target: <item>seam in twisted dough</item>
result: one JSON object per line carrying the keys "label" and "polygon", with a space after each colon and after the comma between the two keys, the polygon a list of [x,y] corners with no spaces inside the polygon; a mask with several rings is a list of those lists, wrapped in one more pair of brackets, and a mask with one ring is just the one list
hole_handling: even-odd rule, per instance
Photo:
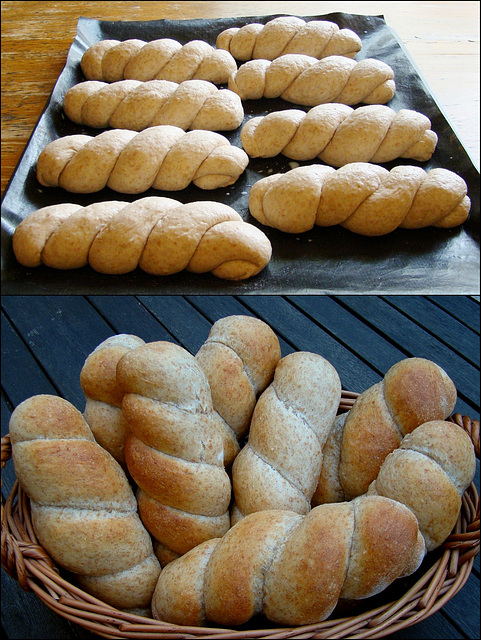
{"label": "seam in twisted dough", "polygon": [[176,126],[160,125],[145,130],[139,133],[122,129],[116,129],[105,131],[94,137],[80,134],[62,137],[51,142],[41,151],[37,163],[37,179],[43,186],[60,187],[73,193],[93,193],[108,187],[117,192],[138,194],[151,188],[169,191],[183,190],[192,183],[201,189],[210,190],[233,184],[245,170],[249,160],[247,154],[241,149],[231,145],[225,137],[215,132],[198,130],[186,132]]}
{"label": "seam in twisted dough", "polygon": [[314,20],[306,22],[303,18],[291,16],[282,16],[269,21],[265,24],[252,23],[239,28],[230,28],[223,31],[217,36],[216,47],[230,52],[236,60],[247,61],[253,59],[263,59],[272,60],[282,55],[293,53],[298,54],[304,54],[319,59],[332,55],[340,55],[352,58],[361,50],[362,44],[358,35],[349,29],[339,29],[338,25],[330,21]]}
{"label": "seam in twisted dough", "polygon": [[17,259],[23,266],[36,267],[42,264],[59,269],[73,269],[89,264],[96,271],[109,274],[127,273],[138,267],[152,275],[169,275],[185,269],[195,273],[211,272],[218,277],[235,280],[245,279],[259,273],[270,261],[272,250],[270,242],[263,232],[252,225],[243,221],[240,215],[230,207],[221,203],[206,201],[183,204],[173,199],[152,196],[132,202],[99,202],[83,207],[72,204],[51,205],[33,212],[19,224],[13,235],[13,249]]}
{"label": "seam in twisted dough", "polygon": [[287,54],[273,60],[252,60],[243,64],[229,79],[228,88],[239,94],[242,100],[269,98],[281,98],[289,102],[305,106],[314,106],[325,103],[335,102],[350,105],[362,103],[371,104],[384,104],[391,100],[395,92],[394,73],[391,67],[382,61],[371,59],[365,59],[358,62],[341,56],[330,56],[321,60],[301,54]]}
{"label": "seam in twisted dough", "polygon": [[451,228],[462,224],[469,216],[470,202],[465,181],[455,173],[439,167],[429,171],[413,166],[397,166],[390,171],[380,166],[367,163],[350,163],[338,169],[321,165],[314,165],[295,168],[283,174],[276,174],[257,181],[252,187],[249,194],[249,208],[252,216],[262,223],[289,233],[299,233],[310,230],[314,225],[327,226],[339,224],[355,233],[368,236],[380,236],[391,232],[398,228],[416,229],[429,226]]}
{"label": "seam in twisted dough", "polygon": [[206,42],[199,40],[191,41],[183,45],[173,39],[165,38],[147,42],[137,39],[131,39],[121,42],[117,40],[102,40],[91,46],[83,55],[81,62],[81,68],[87,80],[96,80],[108,82],[114,82],[125,79],[145,81],[156,79],[168,80],[179,83],[186,80],[199,79],[219,84],[227,83],[229,76],[236,71],[237,65],[231,54],[224,50],[216,50]]}
{"label": "seam in twisted dough", "polygon": [[436,133],[432,131],[430,119],[418,112],[404,108],[397,112],[384,105],[369,105],[355,109],[343,104],[333,103],[315,106],[306,113],[296,109],[275,112],[248,120],[241,130],[241,143],[248,156],[266,158],[281,154],[294,160],[303,161],[319,158],[327,164],[337,167],[354,162],[384,163],[399,158],[407,158],[425,162],[431,158],[438,141]]}
{"label": "seam in twisted dough", "polygon": [[184,130],[197,129],[216,131],[235,130],[243,122],[244,112],[240,97],[229,89],[218,89],[214,84],[201,80],[189,80],[179,83],[163,80],[155,80],[144,82],[133,80],[123,80],[112,84],[96,81],[88,81],[75,85],[66,92],[63,105],[65,113],[73,122],[96,128],[113,128],[140,131],[148,127],[163,125],[177,126]]}

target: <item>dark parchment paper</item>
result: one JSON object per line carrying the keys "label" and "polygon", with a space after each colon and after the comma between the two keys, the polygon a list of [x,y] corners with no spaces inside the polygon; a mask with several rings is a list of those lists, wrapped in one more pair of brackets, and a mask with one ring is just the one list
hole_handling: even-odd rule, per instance
{"label": "dark parchment paper", "polygon": [[[250,216],[248,209],[248,191],[256,181],[269,174],[289,170],[291,161],[283,156],[267,159],[251,159],[245,172],[233,186],[212,191],[204,191],[192,185],[184,191],[166,192],[151,190],[137,196],[116,193],[107,188],[95,194],[79,195],[55,188],[44,188],[36,180],[35,170],[37,157],[46,144],[58,137],[78,133],[97,135],[100,131],[76,125],[68,120],[62,110],[63,97],[70,87],[85,80],[80,69],[80,60],[85,50],[97,40],[139,38],[147,41],[168,36],[182,43],[201,38],[214,46],[218,33],[229,27],[271,20],[275,15],[207,20],[130,22],[126,21],[112,22],[82,18],[78,20],[77,34],[71,46],[65,68],[61,73],[6,191],[2,203],[2,291],[6,294],[155,294],[160,293],[195,294],[393,293],[454,294],[479,294],[479,173],[401,42],[382,17],[333,13],[322,16],[311,16],[304,19],[326,19],[353,30],[362,38],[363,47],[356,60],[371,57],[385,61],[394,69],[397,92],[389,106],[397,111],[402,108],[414,109],[428,116],[440,140],[431,161],[421,164],[426,170],[439,166],[455,171],[465,179],[472,202],[471,217],[462,227],[449,230],[430,228],[419,230],[397,230],[388,235],[376,238],[363,238],[340,227],[316,228],[304,234],[290,235],[262,226]],[[38,208],[59,202],[72,202],[85,205],[95,201],[117,199],[130,201],[150,195],[163,195],[184,202],[199,200],[216,200],[232,206],[247,221],[263,229],[273,245],[273,257],[269,265],[256,277],[238,283],[221,280],[209,274],[191,274],[184,272],[165,277],[150,276],[139,269],[121,276],[98,274],[89,267],[71,271],[61,271],[43,267],[28,269],[16,263],[11,246],[11,237],[15,228],[24,217]],[[278,100],[244,101],[245,119],[277,110],[302,107]],[[240,128],[233,132],[221,132],[235,145],[240,146]],[[397,164],[417,164],[413,161],[401,161],[385,164],[388,169]]]}

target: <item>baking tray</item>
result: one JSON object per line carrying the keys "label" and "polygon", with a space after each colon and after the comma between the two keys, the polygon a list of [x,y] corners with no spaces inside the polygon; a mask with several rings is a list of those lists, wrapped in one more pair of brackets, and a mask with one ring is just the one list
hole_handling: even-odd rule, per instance
{"label": "baking tray", "polygon": [[[97,134],[101,131],[77,125],[68,120],[62,110],[63,96],[70,87],[84,80],[80,67],[80,60],[85,50],[98,40],[138,38],[148,41],[168,36],[183,43],[200,38],[214,45],[218,34],[226,28],[256,22],[264,23],[281,14],[209,20],[109,21],[80,18],[66,63],[7,188],[2,203],[2,291],[6,294],[163,294],[227,294],[360,293],[479,294],[479,173],[407,51],[382,16],[365,16],[342,13],[332,13],[321,16],[303,16],[305,20],[326,19],[353,30],[362,38],[363,48],[355,59],[378,58],[394,69],[397,91],[389,106],[397,111],[402,108],[414,109],[428,116],[440,140],[430,162],[419,164],[426,169],[441,167],[455,171],[465,179],[472,204],[470,219],[461,227],[448,230],[429,228],[418,230],[399,229],[388,235],[375,238],[362,237],[340,227],[316,228],[304,234],[290,235],[260,225],[248,212],[248,191],[256,181],[274,172],[285,172],[291,168],[290,159],[280,156],[270,159],[251,159],[246,170],[233,186],[212,191],[203,191],[193,185],[183,191],[161,192],[152,189],[137,196],[116,193],[107,188],[95,194],[72,194],[58,188],[43,188],[36,180],[35,170],[37,157],[46,144],[58,137],[78,133]],[[216,200],[230,205],[247,221],[263,229],[273,245],[273,257],[268,266],[254,278],[239,282],[222,281],[211,274],[191,274],[184,271],[171,276],[154,277],[139,270],[119,276],[97,274],[89,266],[69,272],[40,267],[32,270],[16,263],[11,246],[12,233],[21,220],[34,210],[54,203],[69,202],[85,205],[98,200],[122,199],[129,201],[149,195],[164,195],[181,201]],[[244,101],[245,119],[283,109],[302,108],[282,100]],[[223,133],[233,145],[240,146],[240,128],[233,132]],[[388,169],[397,164],[418,164],[412,160],[384,164]]]}

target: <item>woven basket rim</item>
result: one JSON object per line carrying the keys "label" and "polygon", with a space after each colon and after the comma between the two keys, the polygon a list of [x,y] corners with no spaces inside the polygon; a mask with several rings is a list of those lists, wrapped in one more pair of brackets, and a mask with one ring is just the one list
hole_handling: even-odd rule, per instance
{"label": "woven basket rim", "polygon": [[[38,544],[31,521],[29,499],[16,481],[2,509],[1,550],[2,566],[8,574],[18,581],[22,589],[34,592],[45,604],[59,615],[104,638],[144,638],[164,640],[174,638],[214,638],[218,639],[267,638],[274,640],[286,638],[380,638],[420,622],[441,609],[463,586],[469,577],[480,545],[480,509],[478,493],[474,481],[465,491],[459,516],[453,531],[439,550],[428,554],[427,558],[437,556],[421,576],[417,580],[401,597],[355,615],[333,616],[322,622],[298,627],[243,628],[227,629],[216,627],[190,627],[171,624],[118,610],[88,594],[64,578],[44,549]],[[479,421],[457,413],[447,419],[466,430],[470,436],[479,459],[480,453]],[[339,411],[347,411],[360,394],[343,390]],[[11,457],[10,436],[2,437],[2,469]]]}

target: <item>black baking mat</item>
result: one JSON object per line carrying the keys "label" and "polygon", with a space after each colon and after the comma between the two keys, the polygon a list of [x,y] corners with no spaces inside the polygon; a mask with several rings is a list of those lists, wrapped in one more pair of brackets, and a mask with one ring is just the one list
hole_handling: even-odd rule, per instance
{"label": "black baking mat", "polygon": [[[147,41],[167,37],[183,43],[200,38],[214,45],[218,34],[226,28],[256,22],[265,23],[276,15],[208,20],[164,20],[144,22],[111,22],[81,18],[66,63],[4,195],[2,203],[2,291],[6,294],[176,293],[180,294],[321,293],[374,293],[479,294],[479,173],[401,42],[382,17],[334,13],[323,16],[304,16],[305,20],[326,19],[353,30],[361,37],[363,48],[355,59],[376,58],[384,61],[394,69],[397,92],[389,106],[396,111],[402,108],[414,109],[428,116],[439,139],[437,148],[430,162],[419,164],[426,169],[441,167],[455,171],[465,179],[472,202],[471,217],[463,226],[448,230],[429,228],[418,230],[397,230],[388,235],[375,238],[362,237],[340,227],[316,228],[304,234],[292,235],[264,227],[250,216],[248,209],[248,190],[258,180],[272,173],[288,171],[293,163],[283,156],[267,159],[251,159],[246,170],[233,186],[212,191],[203,191],[193,185],[183,191],[165,192],[153,190],[137,195],[119,194],[107,188],[98,193],[82,195],[69,193],[59,188],[44,188],[37,182],[35,171],[37,157],[46,144],[58,137],[78,133],[97,134],[101,131],[76,125],[68,120],[62,110],[63,97],[70,87],[85,80],[80,69],[80,60],[85,50],[97,40],[139,38]],[[54,203],[71,202],[83,205],[102,200],[124,200],[130,202],[149,195],[168,196],[184,203],[199,200],[216,200],[230,205],[247,221],[263,229],[273,245],[273,257],[268,266],[254,278],[239,282],[224,281],[209,274],[191,274],[184,272],[165,277],[150,276],[139,269],[121,276],[98,274],[88,267],[68,272],[41,267],[33,269],[23,267],[16,262],[11,246],[11,235],[21,220],[34,210]],[[244,101],[245,119],[283,109],[303,108],[281,100]],[[240,128],[233,132],[222,132],[233,145],[240,146]],[[418,164],[413,161],[398,160],[384,165],[388,169],[397,164]]]}

